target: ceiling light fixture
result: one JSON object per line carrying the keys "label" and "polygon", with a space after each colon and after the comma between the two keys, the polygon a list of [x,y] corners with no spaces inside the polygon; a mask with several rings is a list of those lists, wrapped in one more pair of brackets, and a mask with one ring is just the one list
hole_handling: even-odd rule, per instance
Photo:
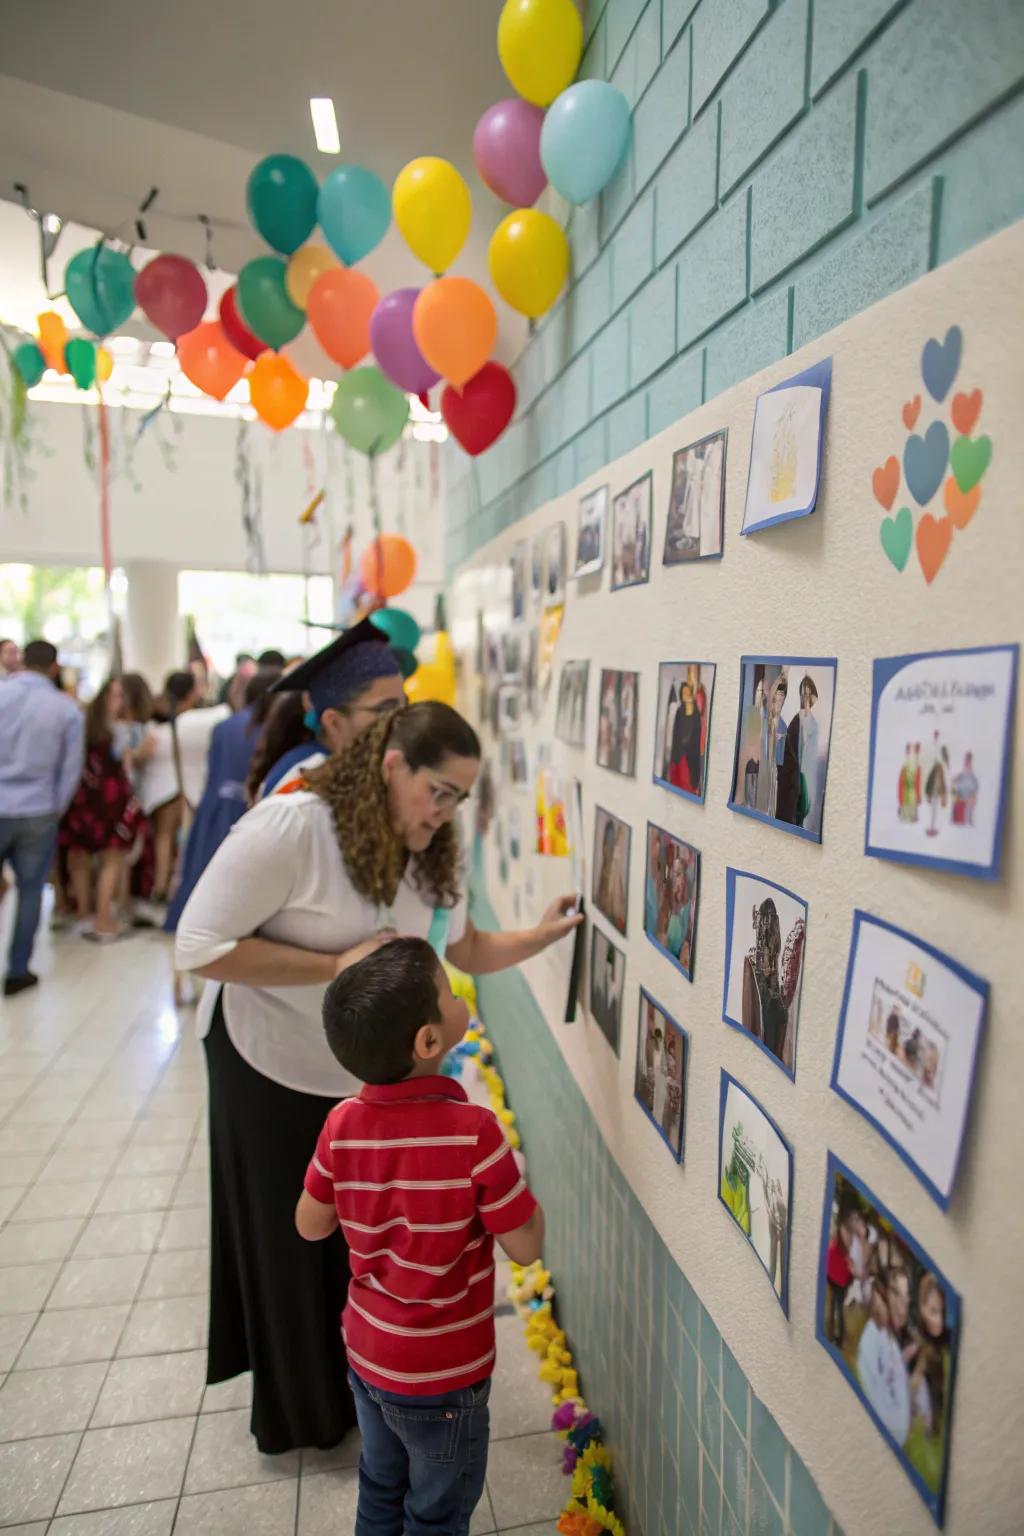
{"label": "ceiling light fixture", "polygon": [[317,149],[324,154],[340,154],[340,142],[333,100],[329,98],[310,98],[310,109]]}

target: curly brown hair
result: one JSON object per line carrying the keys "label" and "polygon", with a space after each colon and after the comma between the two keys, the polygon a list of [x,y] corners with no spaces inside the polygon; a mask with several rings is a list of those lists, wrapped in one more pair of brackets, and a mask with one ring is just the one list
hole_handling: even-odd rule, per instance
{"label": "curly brown hair", "polygon": [[[391,906],[405,872],[410,854],[392,828],[382,765],[387,750],[400,750],[410,770],[438,769],[449,756],[479,759],[482,751],[475,731],[453,708],[431,700],[406,707],[373,723],[347,748],[305,775],[305,784],[330,807],[340,851],[356,891],[378,905]],[[456,827],[450,822],[438,829],[426,850],[413,855],[412,878],[416,888],[428,894],[439,907],[452,908],[460,896],[460,850]]]}

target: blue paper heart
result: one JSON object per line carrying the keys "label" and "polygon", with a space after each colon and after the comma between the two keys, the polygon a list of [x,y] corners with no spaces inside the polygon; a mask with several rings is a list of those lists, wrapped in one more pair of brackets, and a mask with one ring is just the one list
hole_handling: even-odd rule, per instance
{"label": "blue paper heart", "polygon": [[944,342],[940,343],[934,338],[928,340],[923,349],[921,364],[923,382],[935,401],[941,402],[945,397],[955,378],[959,368],[961,355],[962,335],[960,328],[954,325],[947,332]]}
{"label": "blue paper heart", "polygon": [[947,466],[949,451],[949,434],[944,422],[935,421],[923,437],[915,434],[909,437],[905,446],[903,460],[905,478],[911,494],[917,503],[923,507],[929,502],[939,487]]}

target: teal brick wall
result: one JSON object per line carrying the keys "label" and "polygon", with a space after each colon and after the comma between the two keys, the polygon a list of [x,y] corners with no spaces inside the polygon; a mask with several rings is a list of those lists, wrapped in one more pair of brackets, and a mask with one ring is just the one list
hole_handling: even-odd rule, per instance
{"label": "teal brick wall", "polygon": [[573,279],[568,291],[532,335],[516,368],[520,418],[495,448],[477,462],[449,449],[447,559],[450,570],[499,530],[735,382],[779,359],[1024,214],[1024,4],[1019,0],[691,0],[607,0],[590,4],[582,76],[613,80],[633,106],[633,139],[627,162],[601,198],[571,216]]}

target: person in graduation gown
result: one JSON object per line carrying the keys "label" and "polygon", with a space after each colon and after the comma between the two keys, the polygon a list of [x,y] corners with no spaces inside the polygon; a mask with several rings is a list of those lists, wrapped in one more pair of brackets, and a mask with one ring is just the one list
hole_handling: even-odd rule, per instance
{"label": "person in graduation gown", "polygon": [[[480,932],[468,917],[461,850],[452,820],[476,783],[481,747],[474,731],[451,707],[425,701],[378,717],[347,748],[308,772],[303,788],[266,796],[236,823],[201,878],[178,924],[175,964],[210,980],[197,1015],[208,1066],[211,1185],[211,1286],[207,1380],[212,1384],[253,1371],[252,1431],[262,1453],[336,1445],[356,1422],[339,1329],[348,1276],[347,1250],[339,1233],[320,1244],[304,1244],[293,1227],[294,1202],[328,1108],[361,1086],[341,1069],[326,1045],[321,1020],[322,991],[335,975],[396,932],[424,937],[462,969],[480,975],[520,964],[578,926],[575,893],[554,901],[534,928],[510,933]],[[338,665],[345,637],[305,665],[305,684],[317,700],[317,674]],[[493,1276],[479,1281],[483,1296]]]}

